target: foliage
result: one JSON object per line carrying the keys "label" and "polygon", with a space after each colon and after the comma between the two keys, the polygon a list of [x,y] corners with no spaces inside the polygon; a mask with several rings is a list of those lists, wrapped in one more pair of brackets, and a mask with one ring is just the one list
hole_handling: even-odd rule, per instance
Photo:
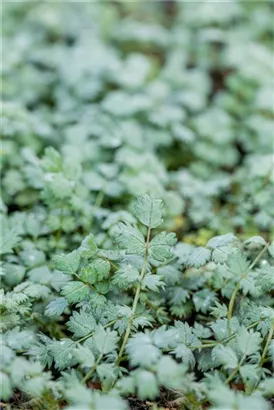
{"label": "foliage", "polygon": [[2,125],[1,274],[1,405],[9,409],[123,410],[129,408],[131,399],[141,400],[154,409],[168,406],[185,410],[224,409],[270,409],[273,396],[274,271],[273,214],[272,134],[273,122],[271,51],[273,38],[272,5],[267,2],[229,2],[224,5],[186,2],[30,2],[4,2],[3,7]]}

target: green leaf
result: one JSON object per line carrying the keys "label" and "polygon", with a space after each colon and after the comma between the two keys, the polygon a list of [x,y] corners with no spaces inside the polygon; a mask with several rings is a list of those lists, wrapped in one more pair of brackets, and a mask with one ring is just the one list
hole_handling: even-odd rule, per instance
{"label": "green leaf", "polygon": [[82,309],[79,313],[75,311],[74,311],[72,316],[71,316],[69,321],[67,323],[68,328],[70,332],[74,333],[75,338],[76,337],[82,337],[95,330],[96,325],[96,321],[92,314],[87,312],[83,310]]}
{"label": "green leaf", "polygon": [[89,234],[82,242],[80,247],[79,248],[79,252],[80,252],[82,257],[87,258],[93,257],[96,254],[97,250],[97,246],[95,242],[94,236],[91,234]]}
{"label": "green leaf", "polygon": [[128,340],[126,349],[129,355],[130,362],[132,366],[140,366],[149,367],[157,362],[161,356],[161,352],[159,348],[154,345],[151,337],[147,334],[142,333],[138,333]]}
{"label": "green leaf", "polygon": [[170,233],[162,232],[156,236],[150,241],[149,246],[149,255],[154,259],[161,262],[164,262],[169,259],[172,258],[173,254],[171,252],[171,246],[175,245],[177,241],[176,236],[174,233]]}
{"label": "green leaf", "polygon": [[73,355],[74,343],[72,340],[68,339],[64,339],[60,341],[55,341],[50,344],[49,348],[55,362],[55,367],[60,370],[62,370],[73,365],[75,361],[75,357]]}
{"label": "green leaf", "polygon": [[135,374],[135,378],[138,394],[138,395],[142,400],[147,399],[153,399],[157,396],[159,391],[158,386],[158,384],[155,376],[153,373],[146,370],[140,370]]}
{"label": "green leaf", "polygon": [[82,269],[80,276],[82,280],[89,283],[94,284],[108,278],[110,270],[110,265],[109,261],[99,258],[94,260],[93,260],[90,264]]}
{"label": "green leaf", "polygon": [[20,237],[17,229],[11,225],[7,218],[1,217],[0,224],[1,222],[1,239],[0,254],[2,255],[7,253],[11,253],[13,252],[13,248],[18,244],[21,238]]}
{"label": "green leaf", "polygon": [[119,339],[116,331],[112,331],[109,329],[105,329],[102,327],[98,327],[95,332],[94,337],[93,335],[94,342],[96,347],[100,353],[105,354],[109,353],[113,351],[117,348],[117,344]]}
{"label": "green leaf", "polygon": [[153,291],[159,292],[160,289],[158,288],[164,288],[165,286],[165,284],[158,275],[147,274],[144,278],[142,282],[142,289],[146,289],[146,288]]}
{"label": "green leaf", "polygon": [[65,309],[68,305],[68,303],[66,299],[61,297],[53,300],[48,304],[45,311],[45,315],[50,317],[53,316],[59,316],[63,313]]}
{"label": "green leaf", "polygon": [[195,249],[187,256],[185,263],[187,266],[191,266],[199,268],[199,267],[204,265],[210,260],[211,256],[211,251],[208,249],[204,247],[199,247]]}
{"label": "green leaf", "polygon": [[226,263],[230,271],[235,275],[239,276],[244,274],[247,270],[249,266],[249,264],[245,255],[239,252],[237,252],[229,255]]}
{"label": "green leaf", "polygon": [[145,240],[143,234],[136,228],[125,222],[126,223],[119,223],[118,226],[119,230],[116,236],[116,240],[120,248],[125,249],[127,254],[134,254],[138,255],[143,256],[145,251]]}
{"label": "green leaf", "polygon": [[0,383],[1,387],[0,392],[0,396],[1,400],[7,401],[11,398],[13,390],[12,389],[12,384],[8,375],[2,372],[0,372]]}
{"label": "green leaf", "polygon": [[242,353],[243,354],[247,356],[257,352],[260,348],[262,339],[259,332],[253,332],[252,330],[248,331],[244,326],[241,326],[237,333],[236,338],[237,345],[239,349]]}
{"label": "green leaf", "polygon": [[225,369],[233,369],[237,366],[238,362],[238,359],[236,354],[234,350],[230,347],[228,346],[218,345],[213,349],[212,353],[212,357],[218,364],[222,364],[223,365]]}
{"label": "green leaf", "polygon": [[151,198],[148,194],[143,194],[138,196],[136,202],[134,206],[135,215],[141,223],[151,228],[155,228],[160,225],[163,221],[162,216],[162,212],[163,204],[162,200],[158,199]]}
{"label": "green leaf", "polygon": [[159,383],[167,388],[172,389],[179,389],[182,383],[183,378],[184,374],[184,368],[183,368],[173,359],[169,356],[163,356],[159,361],[157,367],[157,377],[159,381]]}
{"label": "green leaf", "polygon": [[95,361],[94,356],[92,352],[89,348],[85,346],[79,345],[74,351],[75,356],[77,359],[82,365],[82,367],[91,367],[94,365]]}
{"label": "green leaf", "polygon": [[64,296],[69,303],[75,303],[80,302],[84,300],[89,296],[90,292],[90,288],[86,285],[83,283],[79,281],[73,281],[68,283],[63,287],[61,291],[61,295]]}
{"label": "green leaf", "polygon": [[56,269],[61,271],[65,274],[72,275],[76,273],[80,263],[81,254],[77,250],[65,255],[55,255],[53,259]]}

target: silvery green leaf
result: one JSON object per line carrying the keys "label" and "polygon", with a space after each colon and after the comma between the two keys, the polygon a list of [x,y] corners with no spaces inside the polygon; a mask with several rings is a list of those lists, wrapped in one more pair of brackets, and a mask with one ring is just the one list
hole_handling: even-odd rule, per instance
{"label": "silvery green leaf", "polygon": [[230,347],[228,346],[218,345],[213,349],[212,354],[213,360],[217,361],[218,364],[222,364],[223,365],[225,369],[235,369],[238,363],[238,359],[236,354],[234,350]]}
{"label": "silvery green leaf", "polygon": [[148,194],[138,195],[136,202],[134,206],[135,215],[141,223],[151,228],[155,228],[163,222],[162,213],[163,203],[161,199],[155,199],[151,197]]}
{"label": "silvery green leaf", "polygon": [[60,316],[64,311],[68,305],[68,303],[66,299],[62,297],[61,297],[51,301],[47,306],[45,312],[46,316],[50,316],[48,317],[55,316]]}
{"label": "silvery green leaf", "polygon": [[64,296],[69,303],[75,303],[80,302],[84,300],[89,296],[90,292],[90,288],[86,285],[83,283],[79,281],[73,281],[68,283],[63,287],[61,291],[61,295]]}
{"label": "silvery green leaf", "polygon": [[167,260],[172,258],[171,247],[176,244],[177,241],[176,236],[174,233],[170,233],[162,232],[156,236],[150,241],[149,246],[149,255],[154,259],[160,262],[164,262]]}
{"label": "silvery green leaf", "polygon": [[143,400],[146,399],[153,399],[157,396],[159,391],[158,386],[157,380],[154,374],[153,373],[146,370],[139,370],[135,375],[135,380],[139,397]]}
{"label": "silvery green leaf", "polygon": [[204,265],[210,260],[211,256],[211,251],[208,249],[204,247],[200,247],[196,248],[186,257],[185,264],[188,266],[200,267]]}
{"label": "silvery green leaf", "polygon": [[116,237],[116,240],[120,248],[125,249],[127,254],[131,254],[144,255],[145,249],[145,240],[143,234],[136,228],[127,223],[119,223],[118,228],[119,226],[119,230]]}
{"label": "silvery green leaf", "polygon": [[56,255],[53,259],[55,266],[56,269],[63,272],[64,273],[70,275],[72,275],[76,273],[79,266],[80,262],[81,255],[78,250],[77,250],[65,255]]}
{"label": "silvery green leaf", "polygon": [[92,314],[93,313],[84,312],[86,311],[82,310],[78,313],[79,312],[74,311],[67,324],[69,331],[73,333],[75,337],[79,338],[85,336],[89,333],[95,330],[96,325],[96,321]]}
{"label": "silvery green leaf", "polygon": [[117,345],[119,339],[116,331],[110,331],[110,329],[106,329],[106,331],[103,327],[99,327],[95,332],[95,333],[93,337],[95,345],[99,352],[103,354],[107,354],[116,349]]}

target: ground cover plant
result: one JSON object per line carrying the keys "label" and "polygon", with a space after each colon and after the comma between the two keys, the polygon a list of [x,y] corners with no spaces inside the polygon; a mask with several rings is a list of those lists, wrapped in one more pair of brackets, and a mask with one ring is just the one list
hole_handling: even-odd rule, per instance
{"label": "ground cover plant", "polygon": [[273,293],[274,286],[273,135],[273,4],[269,2],[231,2],[226,3],[202,2],[4,2],[2,8],[3,35],[1,156],[2,178],[1,203],[1,347],[0,352],[1,410],[122,410],[126,409],[237,410],[267,410],[273,408],[274,322]]}

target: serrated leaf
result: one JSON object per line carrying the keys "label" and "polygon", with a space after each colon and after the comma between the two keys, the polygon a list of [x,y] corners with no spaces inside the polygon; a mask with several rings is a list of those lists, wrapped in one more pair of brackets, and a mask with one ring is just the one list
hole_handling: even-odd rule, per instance
{"label": "serrated leaf", "polygon": [[80,276],[83,281],[93,284],[102,281],[108,277],[110,270],[110,263],[106,260],[99,258],[94,260],[88,265],[82,269]]}
{"label": "serrated leaf", "polygon": [[237,366],[238,362],[238,359],[236,354],[234,350],[230,347],[228,346],[218,345],[213,349],[212,353],[212,357],[215,362],[216,360],[218,364],[222,364],[223,365],[225,369],[233,369]]}
{"label": "serrated leaf", "polygon": [[1,222],[1,239],[0,254],[2,255],[7,253],[11,253],[13,252],[13,248],[18,244],[21,238],[20,237],[17,229],[11,225],[7,218],[1,217],[0,224]]}
{"label": "serrated leaf", "polygon": [[45,312],[46,316],[50,316],[48,317],[55,316],[59,316],[63,313],[65,309],[68,305],[68,303],[66,299],[61,297],[53,300],[47,305]]}
{"label": "serrated leaf", "polygon": [[150,241],[149,246],[149,255],[154,259],[161,262],[164,262],[169,259],[173,256],[171,252],[171,246],[175,245],[177,241],[176,236],[174,233],[170,233],[162,232],[156,236]]}
{"label": "serrated leaf", "polygon": [[232,233],[228,233],[223,235],[213,237],[208,241],[206,246],[214,249],[216,248],[225,246],[231,243],[236,240],[236,238]]}
{"label": "serrated leaf", "polygon": [[226,263],[230,271],[235,275],[243,275],[247,270],[249,266],[249,264],[245,255],[239,252],[235,253],[233,253],[228,256],[227,261]]}
{"label": "serrated leaf", "polygon": [[96,254],[97,250],[97,246],[95,242],[94,235],[90,234],[82,241],[80,248],[79,246],[79,252],[80,252],[82,257],[87,258],[93,257]]}
{"label": "serrated leaf", "polygon": [[145,251],[145,240],[143,234],[136,228],[125,222],[126,223],[119,223],[118,226],[119,230],[116,236],[116,240],[120,248],[125,249],[127,254],[134,254],[138,255],[143,256]]}
{"label": "serrated leaf", "polygon": [[82,282],[78,281],[73,281],[68,283],[63,287],[61,291],[61,295],[64,296],[69,303],[75,303],[80,302],[84,300],[89,296],[90,292],[90,288]]}
{"label": "serrated leaf", "polygon": [[81,254],[76,250],[66,255],[55,255],[53,259],[56,269],[63,272],[65,274],[72,275],[76,273],[80,263]]}
{"label": "serrated leaf", "polygon": [[159,292],[159,288],[164,288],[165,286],[165,284],[158,275],[147,274],[144,278],[142,282],[142,289],[146,289],[146,288],[153,291]]}
{"label": "serrated leaf", "polygon": [[260,348],[261,338],[261,336],[259,332],[248,331],[244,326],[241,326],[238,331],[236,338],[237,345],[239,349],[243,354],[247,356],[257,352]]}
{"label": "serrated leaf", "polygon": [[72,366],[75,361],[75,357],[73,355],[74,342],[72,340],[68,339],[64,339],[60,341],[55,341],[50,344],[49,348],[52,355],[54,359],[56,369],[62,370],[68,367]]}
{"label": "serrated leaf", "polygon": [[95,332],[94,336],[93,337],[96,348],[98,349],[100,353],[105,354],[110,353],[110,352],[115,350],[119,339],[116,331],[110,331],[110,329],[106,329],[106,331],[103,327],[99,327]]}
{"label": "serrated leaf", "polygon": [[92,314],[87,312],[83,310],[82,309],[79,313],[75,311],[74,311],[72,316],[71,316],[69,321],[67,323],[68,329],[73,333],[75,337],[81,337],[85,336],[91,332],[95,330],[96,325],[96,321]]}
{"label": "serrated leaf", "polygon": [[208,249],[204,247],[199,247],[195,249],[186,257],[185,262],[186,265],[189,266],[197,267],[198,268],[204,265],[210,260],[211,256],[211,251]]}
{"label": "serrated leaf", "polygon": [[163,203],[161,199],[155,199],[151,197],[147,194],[143,194],[138,196],[136,202],[134,206],[135,215],[141,223],[151,228],[155,228],[162,223],[163,219],[162,218],[162,211]]}

